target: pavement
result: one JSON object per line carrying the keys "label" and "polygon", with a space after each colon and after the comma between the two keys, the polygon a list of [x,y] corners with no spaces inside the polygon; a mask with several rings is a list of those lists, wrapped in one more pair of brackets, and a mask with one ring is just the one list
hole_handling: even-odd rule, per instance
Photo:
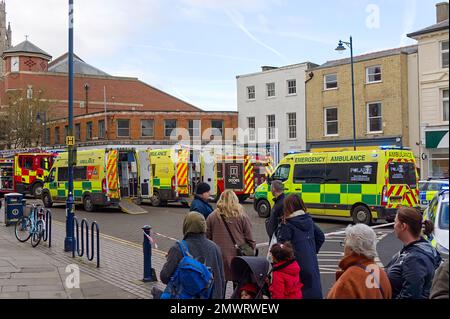
{"label": "pavement", "polygon": [[[64,236],[65,232],[62,224],[54,221],[52,233],[52,245],[50,249],[47,243],[41,242],[38,247],[32,248],[29,242],[23,243],[18,242],[14,235],[14,226],[6,227],[0,225],[0,298],[27,299],[46,299],[50,298],[63,299],[147,299],[151,297],[150,291],[153,286],[163,287],[162,283],[145,283],[141,281],[143,274],[143,263],[142,248],[134,246],[101,236],[100,241],[100,268],[96,268],[95,258],[91,263],[84,257],[72,258],[71,254],[63,251]],[[66,285],[66,281],[73,282],[69,276],[74,273],[71,269],[66,272],[68,266],[73,268],[74,264],[79,267],[80,273],[80,283],[79,288],[72,288]],[[158,273],[165,260],[164,256],[154,252],[152,262]]]}
{"label": "pavement", "polygon": [[[55,208],[51,210],[54,216],[52,226],[52,245],[48,248],[48,243],[42,242],[37,248],[32,248],[29,242],[19,243],[14,236],[14,226],[0,226],[0,298],[28,299],[43,298],[69,298],[80,299],[89,298],[112,299],[150,299],[152,286],[164,289],[162,282],[143,283],[143,275],[142,230],[134,228],[131,240],[127,240],[128,236],[114,236],[104,231],[115,230],[100,223],[100,267],[96,269],[96,259],[88,261],[86,257],[73,258],[71,253],[64,252],[65,225],[60,215]],[[343,249],[340,244],[345,234],[335,234],[328,237],[318,256],[324,297],[335,281],[335,273],[338,268],[338,264],[343,255]],[[394,236],[392,226],[375,230],[379,240],[378,250],[381,257],[376,261],[381,265],[387,263],[395,252],[402,246]],[[93,216],[86,215],[91,222],[94,218],[101,217],[113,224],[120,224],[127,228],[132,219],[141,225],[146,215],[133,215],[104,212]],[[158,277],[164,263],[167,248],[173,244],[173,240],[181,235],[177,233],[182,227],[178,228],[172,239],[167,238],[163,248],[153,249],[152,264]],[[159,211],[171,228],[182,221],[185,210],[176,209],[168,216],[169,210],[165,209]],[[68,266],[77,266],[80,271],[80,288],[70,288],[65,284],[72,273],[65,271]],[[261,228],[258,242],[261,244],[260,255],[265,256],[267,249],[263,242],[267,240],[262,219],[255,219],[257,229]],[[327,233],[344,230],[346,224],[327,222],[322,229]],[[231,296],[232,288],[230,283],[227,288],[227,297]],[[78,213],[79,218],[84,218],[83,214]],[[157,214],[158,209],[150,214]]]}

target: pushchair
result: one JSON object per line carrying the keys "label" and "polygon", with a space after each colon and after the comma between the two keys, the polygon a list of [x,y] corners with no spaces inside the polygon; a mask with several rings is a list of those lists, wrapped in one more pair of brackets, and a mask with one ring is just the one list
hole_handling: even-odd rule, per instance
{"label": "pushchair", "polygon": [[266,279],[268,276],[270,265],[265,257],[239,256],[233,259],[231,263],[231,269],[232,277],[233,281],[238,283],[238,284],[231,297],[231,299],[240,299],[240,291],[243,286],[249,283],[253,284],[257,287],[257,291],[256,295],[254,299],[263,299],[263,294],[267,295],[267,288]]}

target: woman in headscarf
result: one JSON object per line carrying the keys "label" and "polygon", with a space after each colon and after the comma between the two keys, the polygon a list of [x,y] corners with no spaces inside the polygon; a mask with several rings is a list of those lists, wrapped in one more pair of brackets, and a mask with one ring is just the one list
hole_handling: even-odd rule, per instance
{"label": "woman in headscarf", "polygon": [[[212,295],[212,299],[224,299],[225,295],[225,282],[222,255],[219,247],[213,242],[206,238],[206,222],[204,216],[197,212],[191,212],[186,215],[183,224],[183,239],[186,244],[189,251],[193,258],[211,268],[214,278],[214,285]],[[162,269],[160,275],[161,281],[167,285],[183,256],[177,243],[172,247],[171,247],[167,255],[167,260]]]}

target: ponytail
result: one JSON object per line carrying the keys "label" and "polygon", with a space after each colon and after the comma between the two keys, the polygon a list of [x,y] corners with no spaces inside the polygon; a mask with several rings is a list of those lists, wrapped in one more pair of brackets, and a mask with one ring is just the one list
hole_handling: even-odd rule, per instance
{"label": "ponytail", "polygon": [[422,231],[425,236],[429,236],[433,233],[434,229],[434,223],[430,220],[424,220],[422,224]]}

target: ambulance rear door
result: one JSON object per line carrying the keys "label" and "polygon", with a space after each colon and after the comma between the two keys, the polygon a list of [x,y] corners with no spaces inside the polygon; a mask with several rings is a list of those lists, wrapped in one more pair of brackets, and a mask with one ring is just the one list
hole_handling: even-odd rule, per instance
{"label": "ambulance rear door", "polygon": [[153,192],[151,181],[151,170],[149,153],[145,150],[138,151],[139,167],[139,182],[140,186],[141,194],[140,194],[143,199],[148,199],[152,196]]}
{"label": "ambulance rear door", "polygon": [[216,187],[217,182],[216,179],[214,153],[212,149],[211,150],[207,150],[203,152],[202,165],[202,181],[206,183],[210,186],[211,190],[211,195],[216,195],[217,190]]}

